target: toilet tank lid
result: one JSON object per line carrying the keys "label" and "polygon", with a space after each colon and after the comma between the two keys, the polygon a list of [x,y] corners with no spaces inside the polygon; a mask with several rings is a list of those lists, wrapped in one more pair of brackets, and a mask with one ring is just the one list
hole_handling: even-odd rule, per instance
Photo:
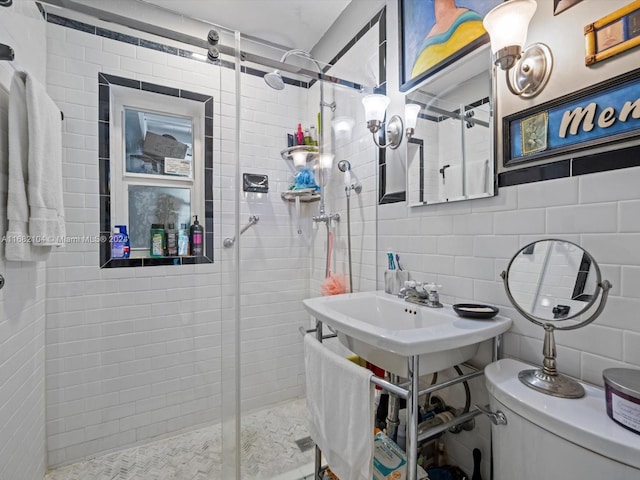
{"label": "toilet tank lid", "polygon": [[582,384],[587,395],[580,399],[563,399],[540,393],[522,384],[518,378],[518,374],[521,370],[533,368],[529,365],[512,359],[503,359],[488,365],[485,369],[486,386],[491,396],[518,415],[547,430],[579,446],[591,450],[618,462],[640,469],[640,436],[618,425],[607,416],[604,390],[587,384]]}

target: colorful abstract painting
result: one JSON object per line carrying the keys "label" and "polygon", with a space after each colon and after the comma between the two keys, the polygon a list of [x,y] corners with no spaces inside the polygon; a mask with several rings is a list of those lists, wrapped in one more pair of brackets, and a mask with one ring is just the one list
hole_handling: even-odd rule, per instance
{"label": "colorful abstract painting", "polygon": [[400,12],[401,58],[401,91],[406,91],[426,78],[463,57],[473,50],[488,42],[489,38],[482,24],[482,19],[493,8],[502,2],[502,0],[399,0]]}

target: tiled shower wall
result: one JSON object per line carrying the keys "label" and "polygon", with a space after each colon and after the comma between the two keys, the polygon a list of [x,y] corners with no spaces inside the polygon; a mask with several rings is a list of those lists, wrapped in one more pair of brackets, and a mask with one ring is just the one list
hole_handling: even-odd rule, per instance
{"label": "tiled shower wall", "polygon": [[[215,96],[214,139],[215,264],[210,265],[98,269],[98,244],[71,245],[53,257],[47,267],[47,436],[50,466],[68,463],[101,452],[170,435],[220,420],[222,352],[233,330],[234,266],[232,249],[222,249],[222,238],[234,236],[235,92],[234,71],[49,23],[47,27],[48,90],[64,112],[64,173],[67,228],[70,235],[94,235],[98,232],[97,75],[98,71]],[[302,351],[297,327],[305,322],[300,301],[307,295],[308,244],[293,235],[290,209],[279,197],[279,191],[287,187],[289,170],[280,156],[287,135],[304,116],[306,88],[291,87],[278,93],[268,89],[261,78],[242,75],[241,165],[244,172],[269,174],[271,193],[265,195],[247,194],[242,197],[242,225],[250,213],[261,218],[241,239],[241,284],[242,300],[242,398],[245,411],[301,395]]]}
{"label": "tiled shower wall", "polygon": [[[4,244],[0,256],[0,272],[7,282],[0,292],[0,479],[38,480],[42,478],[46,465],[45,432],[45,371],[44,366],[45,350],[45,262],[7,262],[4,257]],[[39,81],[45,84],[45,51],[43,47],[45,39],[45,26],[41,16],[33,2],[14,2],[12,7],[0,9],[0,43],[8,44],[15,50],[16,58],[14,62],[0,61],[0,199],[0,230],[6,233],[7,221],[6,201],[8,174],[7,164],[8,94],[15,66],[25,69]]]}

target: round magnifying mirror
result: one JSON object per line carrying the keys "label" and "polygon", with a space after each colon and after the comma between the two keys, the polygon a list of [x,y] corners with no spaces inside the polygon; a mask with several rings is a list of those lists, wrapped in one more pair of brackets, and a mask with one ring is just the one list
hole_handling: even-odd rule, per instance
{"label": "round magnifying mirror", "polygon": [[[570,330],[582,327],[594,321],[604,308],[611,285],[608,281],[602,280],[599,267],[591,255],[579,246],[571,242],[554,239],[546,239],[529,244],[517,252],[502,275],[507,295],[516,310],[533,323],[543,327],[545,332],[543,353],[544,357],[543,368],[536,370],[527,370],[520,372],[519,377],[524,384],[543,393],[565,398],[579,398],[584,396],[584,390],[580,384],[557,372],[554,330]],[[562,321],[572,319],[576,320],[562,326]],[[598,300],[598,305],[591,313],[587,313]],[[584,318],[576,318],[584,314]]]}
{"label": "round magnifying mirror", "polygon": [[598,266],[589,253],[576,244],[561,240],[541,240],[525,246],[513,257],[506,271],[505,284],[510,299],[517,308],[539,322],[554,322],[576,318],[588,310],[597,299],[601,280],[601,274]]}

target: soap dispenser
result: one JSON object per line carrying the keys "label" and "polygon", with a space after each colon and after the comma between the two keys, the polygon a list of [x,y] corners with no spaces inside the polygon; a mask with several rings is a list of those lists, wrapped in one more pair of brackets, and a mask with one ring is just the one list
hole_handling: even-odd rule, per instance
{"label": "soap dispenser", "polygon": [[204,229],[198,220],[198,216],[196,214],[194,217],[194,223],[191,225],[189,239],[190,237],[191,256],[203,256]]}

